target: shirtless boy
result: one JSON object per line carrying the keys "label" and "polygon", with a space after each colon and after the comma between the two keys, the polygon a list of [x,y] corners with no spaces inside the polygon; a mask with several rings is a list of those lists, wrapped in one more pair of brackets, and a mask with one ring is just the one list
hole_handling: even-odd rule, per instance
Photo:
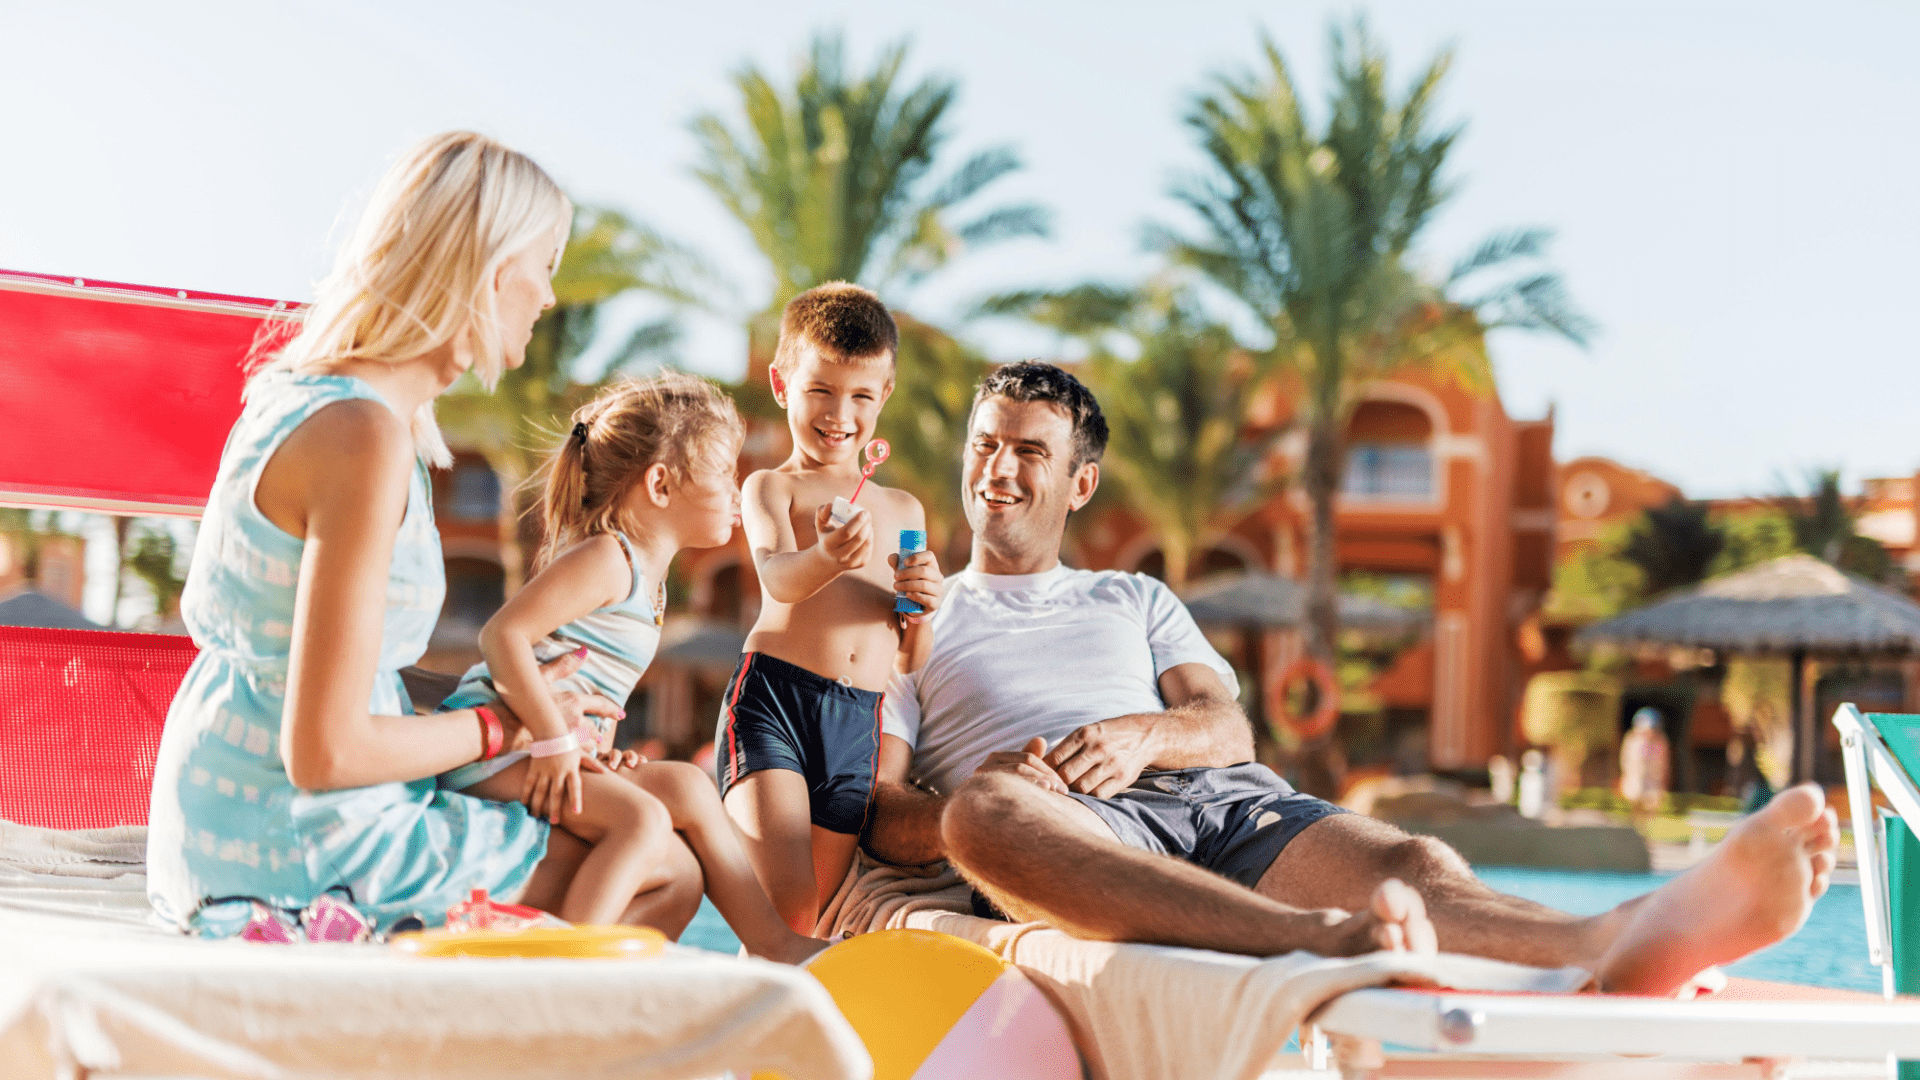
{"label": "shirtless boy", "polygon": [[[851,496],[861,480],[859,456],[893,387],[898,334],[893,319],[875,295],[849,283],[830,283],[802,293],[786,305],[770,378],[773,394],[787,412],[794,451],[781,466],[749,475],[743,489],[743,523],[762,585],[763,607],[723,699],[715,741],[723,803],[745,837],[750,860],[785,921],[807,934],[848,871],[872,799],[878,756],[882,692],[895,672],[916,671],[932,647],[930,617],[940,604],[943,582],[933,554],[893,555],[900,529],[925,529],[924,511],[915,497],[868,481],[851,516],[841,524],[831,516],[833,498]],[[896,593],[920,604],[922,614],[895,616]]]}

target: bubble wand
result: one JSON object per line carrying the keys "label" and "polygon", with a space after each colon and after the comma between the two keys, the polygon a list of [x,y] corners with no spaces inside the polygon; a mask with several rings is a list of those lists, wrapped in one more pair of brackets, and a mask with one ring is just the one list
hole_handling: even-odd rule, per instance
{"label": "bubble wand", "polygon": [[866,462],[862,470],[862,478],[849,501],[856,502],[865,482],[869,479],[879,464],[883,463],[890,457],[890,444],[884,439],[877,438],[872,440],[863,448],[862,455]]}
{"label": "bubble wand", "polygon": [[867,479],[871,477],[876,467],[890,457],[890,445],[886,440],[877,438],[870,441],[861,452],[866,463],[862,469],[862,477],[853,494],[852,500],[835,496],[830,514],[832,520],[838,524],[843,524],[850,519],[856,508],[855,503]]}

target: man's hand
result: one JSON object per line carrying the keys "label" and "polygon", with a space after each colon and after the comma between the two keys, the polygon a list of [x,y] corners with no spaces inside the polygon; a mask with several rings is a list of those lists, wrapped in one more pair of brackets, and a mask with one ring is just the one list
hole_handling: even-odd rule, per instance
{"label": "man's hand", "polygon": [[831,517],[831,504],[823,504],[816,510],[815,525],[821,552],[842,571],[858,569],[868,564],[873,546],[872,516],[861,506],[845,524],[836,524]]}
{"label": "man's hand", "polygon": [[1063,795],[1068,793],[1068,786],[1042,755],[1046,750],[1045,739],[1035,736],[1022,750],[990,753],[976,771],[981,772],[998,771],[1012,774],[1046,789]]}
{"label": "man's hand", "polygon": [[894,592],[918,603],[924,610],[919,614],[901,614],[901,620],[909,624],[928,621],[940,605],[944,592],[944,579],[940,572],[936,556],[928,550],[903,556],[898,554],[889,556],[889,562],[894,568]]}
{"label": "man's hand", "polygon": [[1043,759],[1045,765],[1062,779],[1071,791],[1101,798],[1109,798],[1133,784],[1152,763],[1157,750],[1152,734],[1151,716],[1129,715],[1096,723],[1080,728],[1063,739]]}

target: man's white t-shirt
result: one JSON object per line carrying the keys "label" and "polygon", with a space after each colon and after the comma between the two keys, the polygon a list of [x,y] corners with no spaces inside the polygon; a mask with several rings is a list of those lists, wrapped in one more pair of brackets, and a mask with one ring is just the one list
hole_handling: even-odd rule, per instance
{"label": "man's white t-shirt", "polygon": [[1082,726],[1119,716],[1165,710],[1156,679],[1169,668],[1199,662],[1217,671],[1231,694],[1239,693],[1233,669],[1207,641],[1178,597],[1160,580],[1120,571],[1087,571],[1058,566],[1041,574],[990,575],[968,570],[949,578],[945,600],[933,617],[934,644],[928,661],[912,675],[895,675],[885,694],[882,730],[913,746],[912,777],[939,792],[952,792],[992,752],[1018,749],[1037,735],[1050,746]]}

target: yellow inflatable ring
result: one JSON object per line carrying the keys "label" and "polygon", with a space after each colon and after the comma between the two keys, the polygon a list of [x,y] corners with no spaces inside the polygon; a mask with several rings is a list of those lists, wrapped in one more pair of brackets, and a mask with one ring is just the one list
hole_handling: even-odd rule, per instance
{"label": "yellow inflatable ring", "polygon": [[617,926],[580,926],[572,927],[538,927],[514,931],[474,931],[459,933],[435,930],[399,935],[392,940],[394,950],[420,957],[509,957],[597,959],[638,959],[659,955],[667,941],[664,935],[653,928]]}

